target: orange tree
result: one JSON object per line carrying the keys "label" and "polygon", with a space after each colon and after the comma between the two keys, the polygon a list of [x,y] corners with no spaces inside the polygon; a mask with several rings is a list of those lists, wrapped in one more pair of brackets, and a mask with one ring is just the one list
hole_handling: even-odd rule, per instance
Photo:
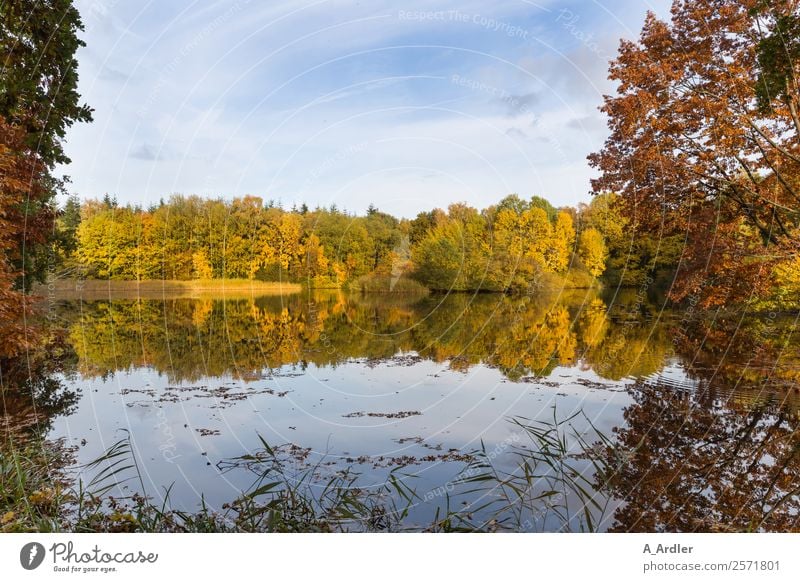
{"label": "orange tree", "polygon": [[53,234],[54,198],[64,182],[53,174],[56,165],[70,162],[63,151],[63,139],[67,130],[74,122],[91,120],[91,109],[79,103],[76,51],[82,44],[77,35],[82,26],[79,14],[70,0],[18,0],[0,4],[0,150],[0,350],[0,354],[19,349],[22,344],[19,317],[22,290],[32,279],[44,277],[47,260],[45,249]]}
{"label": "orange tree", "polygon": [[43,242],[52,216],[45,212],[37,212],[30,221],[25,220],[29,205],[39,203],[48,196],[43,184],[44,167],[36,155],[24,146],[24,130],[10,125],[0,116],[0,355],[11,355],[25,344],[25,331],[18,315],[25,309],[24,298],[15,288],[22,256],[26,248]]}
{"label": "orange tree", "polygon": [[593,183],[594,192],[619,191],[624,202],[624,213],[636,230],[664,235],[685,234],[685,244],[672,294],[674,300],[688,299],[706,308],[770,294],[775,284],[771,267],[797,254],[800,211],[800,118],[798,114],[800,59],[800,23],[797,0],[675,0],[670,23],[648,14],[638,42],[622,41],[617,58],[611,63],[610,77],[618,83],[616,95],[606,97],[602,109],[609,117],[610,134],[602,149],[588,158],[602,174]]}

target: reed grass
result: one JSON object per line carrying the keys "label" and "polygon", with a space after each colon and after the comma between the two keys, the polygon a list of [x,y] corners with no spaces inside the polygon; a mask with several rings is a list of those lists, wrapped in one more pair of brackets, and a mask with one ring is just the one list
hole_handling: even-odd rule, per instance
{"label": "reed grass", "polygon": [[[473,452],[474,460],[463,467],[450,491],[437,501],[441,506],[430,524],[413,524],[407,519],[416,505],[428,502],[407,484],[408,477],[395,468],[382,486],[362,487],[360,475],[348,467],[323,477],[322,462],[297,472],[263,437],[258,451],[221,462],[221,471],[246,470],[253,474],[253,484],[238,497],[215,512],[203,501],[197,511],[187,512],[172,508],[169,486],[163,491],[161,503],[155,503],[147,491],[130,437],[117,442],[99,458],[81,467],[79,474],[92,477],[85,483],[82,477],[67,487],[65,471],[51,471],[52,461],[33,448],[0,452],[0,531],[135,532],[359,532],[388,531],[473,532],[561,530],[566,531],[598,531],[607,512],[609,499],[591,488],[594,476],[610,471],[600,455],[593,453],[597,444],[614,447],[610,441],[594,430],[594,443],[570,427],[574,417],[562,420],[543,422],[512,419],[515,428],[528,436],[528,442],[512,447],[517,466],[511,471],[500,470],[485,447]],[[138,493],[126,496],[120,492],[127,483],[133,483]]]}

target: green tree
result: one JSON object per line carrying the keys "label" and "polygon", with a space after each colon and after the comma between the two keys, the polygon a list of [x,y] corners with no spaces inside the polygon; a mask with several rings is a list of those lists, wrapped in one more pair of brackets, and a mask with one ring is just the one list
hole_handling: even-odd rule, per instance
{"label": "green tree", "polygon": [[550,222],[555,222],[558,214],[558,211],[549,201],[542,197],[533,195],[527,208],[531,209],[536,208],[543,209],[547,217]]}
{"label": "green tree", "polygon": [[399,222],[396,218],[387,214],[380,212],[373,207],[364,220],[364,225],[372,241],[373,251],[373,258],[371,266],[371,270],[375,270],[382,264],[386,263],[395,247],[399,244],[401,236],[398,227]]}
{"label": "green tree", "polygon": [[439,209],[431,211],[419,213],[416,218],[410,222],[409,233],[409,239],[411,244],[415,244],[422,240],[427,234],[432,229],[440,222],[445,219],[444,212]]}
{"label": "green tree", "polygon": [[755,87],[759,108],[763,114],[773,108],[773,102],[778,101],[785,105],[794,119],[796,125],[800,126],[800,113],[796,86],[798,73],[797,64],[800,60],[800,16],[797,12],[797,4],[787,0],[773,0],[773,14],[774,22],[759,41],[757,47],[757,56],[760,72]]}
{"label": "green tree", "polygon": [[63,150],[63,142],[67,129],[77,122],[91,122],[91,109],[85,104],[81,104],[78,92],[78,65],[75,55],[78,48],[85,45],[77,36],[83,28],[79,12],[70,0],[16,0],[3,3],[0,12],[0,50],[3,60],[0,70],[0,115],[10,123],[25,128],[27,146],[51,169],[56,165],[70,162]]}
{"label": "green tree", "polygon": [[77,230],[81,220],[81,206],[79,198],[75,195],[71,195],[67,200],[64,207],[58,214],[56,221],[55,241],[59,250],[61,262],[70,259],[77,248]]}
{"label": "green tree", "polygon": [[528,202],[524,200],[517,194],[510,194],[502,199],[498,204],[496,208],[496,212],[506,209],[513,211],[516,214],[520,214],[530,207]]}
{"label": "green tree", "polygon": [[411,255],[415,268],[414,277],[420,282],[434,289],[462,291],[486,288],[490,254],[490,242],[485,218],[474,209],[464,204],[454,204],[449,207],[447,217],[442,219],[419,243],[411,247]]}

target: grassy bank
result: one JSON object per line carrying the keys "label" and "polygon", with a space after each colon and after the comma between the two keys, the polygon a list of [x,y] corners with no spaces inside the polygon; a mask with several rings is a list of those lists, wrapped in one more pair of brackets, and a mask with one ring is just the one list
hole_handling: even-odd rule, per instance
{"label": "grassy bank", "polygon": [[175,280],[147,280],[135,281],[113,280],[92,280],[58,279],[33,288],[33,293],[46,298],[61,299],[78,299],[93,300],[100,299],[133,298],[153,299],[187,297],[245,297],[297,293],[302,290],[302,286],[296,283],[263,281],[240,279],[220,279],[181,281]]}

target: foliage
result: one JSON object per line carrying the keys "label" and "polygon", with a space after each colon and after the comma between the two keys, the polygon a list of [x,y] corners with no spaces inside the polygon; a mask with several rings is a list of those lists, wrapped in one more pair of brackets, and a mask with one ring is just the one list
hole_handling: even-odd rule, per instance
{"label": "foliage", "polygon": [[0,154],[3,160],[0,172],[2,195],[0,202],[0,228],[16,246],[12,250],[6,240],[0,250],[4,273],[11,272],[15,287],[29,287],[34,279],[43,280],[46,270],[57,258],[47,244],[53,236],[54,198],[63,183],[52,173],[56,164],[70,163],[63,150],[63,142],[67,129],[76,122],[91,121],[91,111],[88,106],[79,104],[76,51],[82,44],[77,35],[82,28],[80,16],[70,0],[21,0],[4,3],[0,15]]}
{"label": "foliage", "polygon": [[[28,311],[29,307],[19,288],[24,286],[27,273],[25,266],[35,254],[32,249],[44,246],[52,216],[46,204],[49,194],[44,184],[46,170],[36,155],[24,146],[25,135],[21,129],[10,125],[0,116],[0,356],[9,355],[24,348],[28,340],[20,315]],[[31,214],[30,208],[41,208]]]}
{"label": "foliage", "polygon": [[792,3],[786,0],[776,2],[773,0],[772,27],[759,39],[757,47],[757,56],[760,72],[756,85],[756,94],[761,111],[765,112],[772,108],[773,102],[777,100],[787,107],[794,118],[798,117],[796,89],[790,85],[795,83],[797,63],[800,59],[800,15],[791,9]]}
{"label": "foliage", "polygon": [[599,276],[604,271],[608,253],[602,234],[597,229],[590,227],[581,232],[578,245],[578,254],[589,272],[595,276]]}
{"label": "foliage", "polygon": [[77,249],[77,233],[81,218],[81,206],[79,198],[75,195],[70,195],[67,200],[62,211],[58,215],[56,221],[55,244],[60,255],[59,262],[65,264],[69,267],[73,266],[70,260]]}
{"label": "foliage", "polygon": [[[536,287],[545,273],[565,274],[573,261],[576,233],[572,215],[566,211],[555,211],[551,222],[542,202],[525,203],[510,196],[498,206],[481,212],[462,203],[451,205],[446,212],[439,210],[421,214],[414,221],[401,221],[374,208],[365,216],[352,216],[330,209],[285,211],[252,196],[229,201],[175,196],[149,211],[134,206],[120,206],[112,199],[83,202],[79,221],[71,222],[75,235],[74,244],[64,243],[64,248],[74,248],[73,256],[88,277],[119,280],[239,278],[304,282],[315,288],[352,286],[368,291],[374,288],[384,292],[412,288],[411,279],[433,290],[469,291],[474,290],[522,292]],[[372,284],[383,279],[390,281],[388,286]],[[597,267],[591,276],[598,277],[603,271]],[[396,281],[409,280],[398,288]]]}
{"label": "foliage", "polygon": [[65,156],[62,143],[67,129],[76,122],[91,121],[91,108],[79,102],[76,50],[85,44],[76,36],[83,28],[79,12],[72,4],[72,0],[18,0],[5,3],[0,13],[0,51],[3,61],[0,71],[0,115],[9,123],[20,127],[24,134],[26,148],[33,152],[50,169],[57,163],[69,163],[69,159]]}
{"label": "foliage", "polygon": [[481,288],[485,277],[489,252],[486,233],[486,223],[476,210],[462,205],[451,205],[447,217],[443,219],[416,245],[412,249],[412,260],[415,266],[415,277],[426,286],[439,290],[466,291]]}
{"label": "foliage", "polygon": [[527,204],[514,194],[502,200],[497,206],[479,212],[464,205],[451,205],[447,213],[438,213],[434,224],[412,249],[412,259],[415,267],[414,276],[422,283],[434,289],[457,291],[474,290],[513,292],[528,292],[540,286],[543,276],[549,273],[565,273],[570,265],[575,243],[575,230],[571,216],[567,211],[554,212],[552,222],[540,203]]}
{"label": "foliage", "polygon": [[681,265],[670,294],[674,300],[688,299],[704,308],[750,300],[770,293],[772,281],[767,274],[775,263],[798,254],[800,209],[800,157],[797,68],[797,3],[789,0],[766,3],[760,0],[698,1],[674,0],[671,23],[648,14],[638,42],[623,41],[609,74],[618,84],[617,95],[607,97],[602,110],[609,116],[611,133],[602,150],[590,156],[590,163],[603,173],[593,184],[596,192],[619,192],[630,233],[649,233],[654,242],[682,235]]}
{"label": "foliage", "polygon": [[602,277],[604,282],[611,285],[632,286],[641,286],[649,278],[665,278],[672,275],[677,267],[683,244],[683,236],[679,235],[667,236],[662,234],[629,228],[631,222],[624,214],[624,206],[622,198],[613,192],[597,194],[589,204],[579,204],[577,211],[580,232],[590,228],[595,229],[601,233],[608,253]]}
{"label": "foliage", "polygon": [[[555,222],[553,226],[553,231],[550,248],[545,251],[545,263],[550,270],[557,273],[562,273],[566,271],[570,263],[574,248],[576,234],[572,217],[568,212],[560,211],[556,216]],[[605,269],[605,263],[598,269],[592,273],[595,277],[599,277]]]}
{"label": "foliage", "polygon": [[763,307],[774,307],[780,309],[790,309],[794,308],[800,304],[800,255],[778,263],[775,268],[773,274],[775,282],[774,293]]}

